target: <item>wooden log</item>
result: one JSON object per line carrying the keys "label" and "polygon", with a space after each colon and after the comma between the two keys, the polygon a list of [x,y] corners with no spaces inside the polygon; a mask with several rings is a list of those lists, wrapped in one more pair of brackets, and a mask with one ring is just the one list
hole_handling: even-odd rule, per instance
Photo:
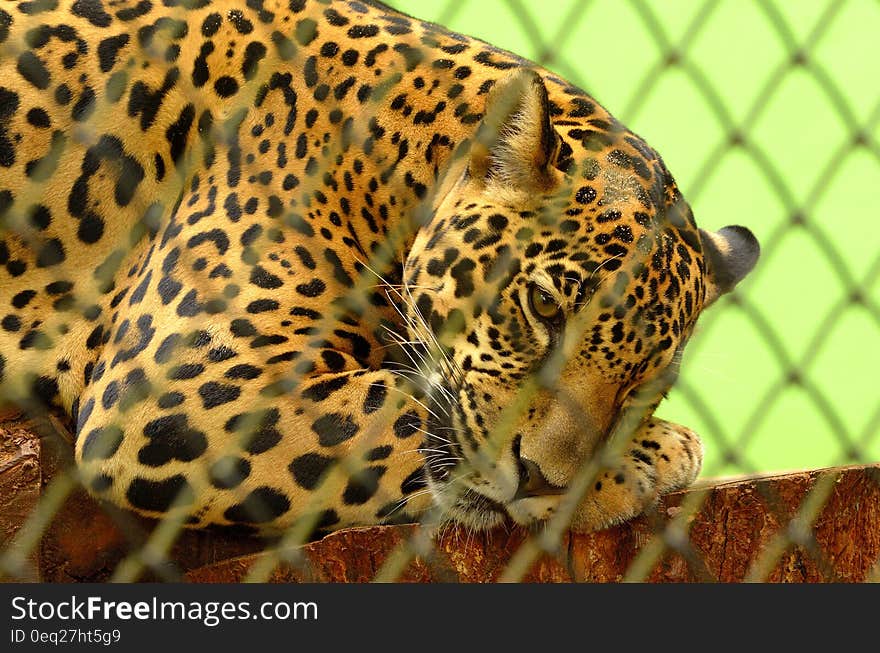
{"label": "wooden log", "polygon": [[[811,471],[727,481],[704,482],[702,487],[664,497],[653,512],[620,526],[589,534],[564,534],[555,552],[538,556],[521,577],[526,582],[613,582],[630,579],[664,582],[718,581],[735,583],[752,577],[773,582],[861,581],[880,570],[880,464]],[[368,582],[385,569],[386,562],[419,533],[419,525],[346,529],[299,548],[297,564],[271,562],[261,550],[267,545],[261,540],[221,532],[185,531],[176,538],[165,563],[139,565],[130,577],[142,580],[184,580],[192,582],[240,582],[258,565],[268,566],[268,580],[275,582]],[[10,580],[65,582],[111,580],[126,560],[131,563],[147,543],[156,523],[100,504],[79,489],[70,492],[21,568]],[[42,488],[70,464],[69,444],[47,432],[60,427],[37,429],[32,423],[0,418],[0,556],[36,508]],[[486,533],[470,533],[458,528],[446,528],[424,554],[410,559],[393,578],[406,582],[492,582],[503,578],[517,552],[530,536],[524,529],[510,527]]]}
{"label": "wooden log", "polygon": [[[41,487],[41,468],[39,463],[41,450],[40,440],[33,431],[23,424],[15,410],[0,408],[0,552],[7,550],[15,540],[27,518],[34,510],[39,499]],[[39,557],[37,551],[31,551],[25,558],[24,563],[15,573],[15,580],[39,581]]]}
{"label": "wooden log", "polygon": [[[880,465],[812,471],[718,483],[664,497],[655,513],[597,533],[565,535],[555,555],[542,555],[521,579],[527,582],[613,582],[625,579],[654,535],[683,512],[682,505],[702,495],[704,499],[699,510],[685,521],[689,522],[684,541],[671,538],[678,550],[669,547],[645,569],[644,579],[653,582],[744,581],[750,570],[757,573],[775,538],[786,533],[811,489],[823,490],[827,485],[827,497],[821,504],[813,526],[791,532],[798,542],[782,539],[778,557],[767,557],[768,568],[757,578],[772,582],[863,582],[880,556]],[[269,577],[271,582],[364,582],[372,580],[393,551],[418,531],[417,525],[346,529],[303,547],[304,565],[277,564]],[[499,530],[487,533],[467,533],[459,529],[449,529],[436,541],[433,554],[417,558],[405,567],[398,580],[409,582],[492,582],[498,580],[528,535],[521,529]],[[243,580],[254,565],[261,563],[264,553],[224,561],[190,571],[186,578],[193,582],[237,582]]]}

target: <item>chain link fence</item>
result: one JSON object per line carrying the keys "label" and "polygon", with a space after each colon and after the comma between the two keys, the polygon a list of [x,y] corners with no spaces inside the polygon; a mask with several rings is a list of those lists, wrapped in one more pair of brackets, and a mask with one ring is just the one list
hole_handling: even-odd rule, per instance
{"label": "chain link fence", "polygon": [[[786,3],[769,1],[555,2],[540,8],[517,2],[451,2],[441,3],[396,3],[398,8],[522,53],[586,89],[632,130],[646,138],[665,158],[701,226],[712,228],[739,223],[750,225],[762,243],[762,263],[734,294],[702,318],[700,334],[688,348],[680,380],[659,414],[692,426],[708,441],[706,476],[799,468],[880,459],[878,392],[867,382],[878,365],[878,239],[870,235],[876,200],[880,95],[876,82],[880,52],[869,34],[880,24],[880,7],[872,1]],[[863,242],[852,241],[858,232],[866,234]]]}
{"label": "chain link fence", "polygon": [[[705,477],[880,461],[880,394],[871,380],[880,368],[880,242],[870,223],[880,202],[880,46],[871,35],[880,30],[880,1],[838,0],[795,3],[776,2],[559,0],[541,8],[517,0],[425,2],[398,0],[393,7],[523,55],[592,93],[609,111],[661,152],[703,228],[743,223],[754,230],[762,245],[762,259],[752,276],[701,318],[699,332],[685,353],[681,376],[658,415],[691,426],[706,442]],[[300,545],[310,539],[322,505],[360,472],[359,461],[375,433],[347,454],[317,488],[310,511],[277,540],[248,572],[247,581],[265,581],[279,562],[306,566]],[[123,532],[140,532],[128,554],[108,576],[128,582],[149,573],[165,580],[177,580],[168,555],[185,529],[186,512],[180,510],[150,529],[121,512],[108,511]],[[619,454],[626,441],[618,438],[579,471],[562,506],[543,530],[529,535],[512,555],[500,580],[519,581],[541,555],[557,552],[579,500],[600,474],[601,464]],[[762,581],[792,543],[804,547],[833,580],[835,567],[809,532],[839,478],[833,474],[819,477],[794,516],[780,511],[779,522],[788,524],[752,564],[746,579]],[[82,482],[68,455],[13,541],[0,555],[3,574],[17,578],[71,492]],[[627,572],[627,580],[643,580],[668,549],[699,567],[698,555],[688,541],[688,524],[707,494],[689,493],[679,511],[646,541]],[[380,567],[375,580],[395,581],[414,558],[430,556],[437,535],[448,527],[443,509],[435,508],[425,517],[425,526],[396,547]],[[419,377],[446,365],[441,346],[427,334],[420,359],[409,360]],[[347,146],[369,136],[367,115],[348,137],[327,146],[319,163],[328,167]],[[365,272],[350,291],[348,309],[381,282]],[[294,368],[276,382],[280,393],[293,392],[303,381],[303,370]],[[43,422],[44,437],[67,442],[69,427],[54,419]],[[384,287],[391,304],[410,301],[397,281]],[[381,254],[364,261],[364,268],[380,273],[389,267]],[[244,107],[259,92],[259,77],[237,97]],[[2,227],[27,237],[11,211]],[[302,198],[320,189],[318,182],[304,181]],[[519,410],[532,388],[527,382],[514,405]],[[761,489],[770,507],[781,502],[768,488]],[[379,78],[377,99],[394,86]],[[245,311],[228,296],[223,311]],[[144,60],[156,61],[160,50],[143,49]],[[113,117],[99,110],[91,119],[97,124]],[[403,171],[396,171],[389,183],[406,184]],[[423,390],[409,373],[409,394]],[[218,124],[212,138],[222,139],[226,126]],[[330,329],[340,313],[315,328]],[[181,188],[169,189],[169,198],[190,181],[181,173]],[[242,167],[258,174],[258,166],[249,160]],[[430,205],[431,193],[414,214]],[[396,333],[405,350],[408,336]],[[92,299],[77,297],[84,308]]]}

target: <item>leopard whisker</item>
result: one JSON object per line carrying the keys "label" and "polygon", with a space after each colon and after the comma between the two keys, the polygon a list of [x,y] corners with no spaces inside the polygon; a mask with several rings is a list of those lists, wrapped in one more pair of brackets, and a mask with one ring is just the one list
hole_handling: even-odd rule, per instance
{"label": "leopard whisker", "polygon": [[[389,389],[398,392],[414,402],[439,421],[442,420],[440,416],[419,399],[399,388],[393,387],[389,387]],[[444,414],[448,417],[450,416],[448,412],[444,411]]]}

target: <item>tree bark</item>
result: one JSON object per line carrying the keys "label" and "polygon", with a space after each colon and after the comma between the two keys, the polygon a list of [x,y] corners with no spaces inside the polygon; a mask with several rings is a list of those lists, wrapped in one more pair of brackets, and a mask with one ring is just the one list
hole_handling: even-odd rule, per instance
{"label": "tree bark", "polygon": [[[33,512],[39,499],[41,486],[40,440],[22,424],[16,421],[17,415],[13,412],[0,406],[0,552],[4,551],[14,540],[28,516]],[[39,579],[39,557],[37,551],[31,551],[24,557],[16,575],[19,580],[35,581]]]}
{"label": "tree bark", "polygon": [[[700,487],[664,497],[652,512],[622,525],[591,534],[564,533],[556,550],[539,555],[514,578],[529,582],[613,582],[625,580],[671,582],[763,580],[773,582],[857,582],[880,577],[880,464],[703,483]],[[142,580],[182,580],[192,582],[240,582],[260,564],[268,570],[267,580],[274,582],[366,582],[388,572],[389,559],[405,551],[422,527],[409,525],[346,529],[295,550],[290,562],[273,563],[262,540],[227,533],[186,531],[177,537],[165,562],[149,565],[134,576]],[[137,559],[156,523],[97,503],[80,490],[75,490],[61,503],[36,546],[19,557],[21,564],[5,580],[66,582],[111,580],[123,561]],[[0,555],[19,540],[49,482],[70,462],[69,446],[57,436],[58,424],[28,422],[0,417]],[[492,582],[509,579],[511,562],[530,537],[528,531],[512,526],[482,534],[448,527],[419,555],[410,555],[390,579],[408,582]]]}
{"label": "tree bark", "polygon": [[[557,552],[541,556],[521,579],[527,582],[615,582],[627,579],[640,555],[647,555],[647,544],[678,515],[685,523],[684,538],[666,537],[670,540],[653,563],[649,557],[643,574],[632,579],[654,582],[742,581],[754,573],[754,579],[771,582],[864,582],[880,557],[880,466],[855,466],[709,484],[698,490],[676,493],[663,498],[655,512],[621,525],[590,534],[565,533]],[[279,564],[268,579],[274,582],[367,582],[374,578],[392,551],[414,535],[417,525],[346,529],[304,547],[304,564]],[[398,580],[409,582],[493,582],[501,579],[514,554],[529,535],[516,528],[479,534],[452,528],[436,541],[434,554],[418,558],[406,567]],[[195,582],[236,582],[244,579],[264,553],[225,561],[190,571],[186,579]],[[828,494],[812,527],[808,524],[801,533],[791,524],[810,489],[827,485]],[[687,519],[681,504],[700,495],[705,496],[701,508]],[[776,536],[783,536],[776,556],[770,556]]]}

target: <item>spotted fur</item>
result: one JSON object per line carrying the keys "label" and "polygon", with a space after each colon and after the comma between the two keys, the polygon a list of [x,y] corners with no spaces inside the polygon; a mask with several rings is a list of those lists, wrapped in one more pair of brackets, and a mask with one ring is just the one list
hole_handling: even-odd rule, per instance
{"label": "spotted fur", "polygon": [[736,284],[754,266],[758,246],[746,228],[732,227],[712,235],[699,229],[659,155],[579,88],[505,51],[370,2],[301,0],[29,0],[0,6],[0,392],[24,405],[64,410],[75,424],[77,462],[85,484],[95,495],[150,516],[182,515],[190,526],[216,524],[281,529],[303,520],[320,530],[417,518],[433,505],[474,528],[493,526],[509,515],[523,524],[545,520],[557,510],[563,491],[634,408],[645,413],[620,460],[598,471],[575,517],[576,528],[594,528],[636,515],[664,491],[689,485],[699,471],[702,445],[691,431],[649,416],[676,373],[679,355],[702,309]]}

